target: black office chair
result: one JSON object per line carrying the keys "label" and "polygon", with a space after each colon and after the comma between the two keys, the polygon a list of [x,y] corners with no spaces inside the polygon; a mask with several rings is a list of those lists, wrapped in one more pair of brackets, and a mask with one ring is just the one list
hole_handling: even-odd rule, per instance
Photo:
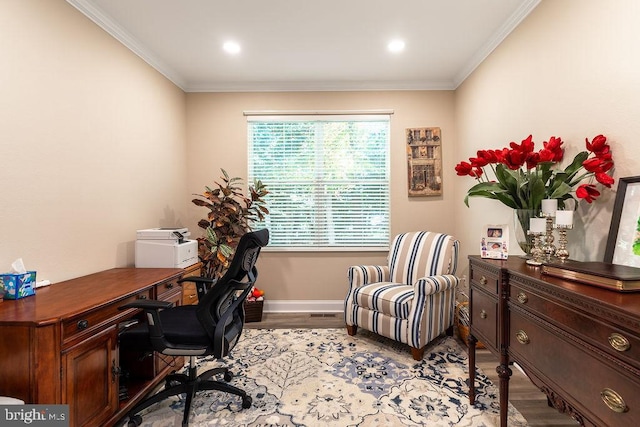
{"label": "black office chair", "polygon": [[[169,301],[141,300],[123,305],[120,309],[139,308],[144,310],[148,322],[141,322],[123,331],[119,336],[121,347],[143,351],[154,351],[170,356],[190,356],[187,374],[172,373],[166,377],[164,389],[142,401],[129,411],[129,426],[139,426],[143,419],[137,414],[144,409],[171,396],[185,394],[186,398],[182,426],[188,426],[191,404],[197,390],[219,390],[242,397],[242,408],[251,407],[252,399],[245,391],[225,383],[231,380],[232,374],[226,367],[214,368],[198,375],[195,360],[196,356],[212,355],[219,359],[227,356],[241,336],[245,319],[244,302],[257,278],[256,261],[262,247],[267,245],[269,238],[268,229],[246,233],[240,240],[228,271],[216,281],[194,277],[188,277],[180,281],[195,281],[199,291],[199,304],[173,307]],[[221,374],[225,382],[210,379]]]}

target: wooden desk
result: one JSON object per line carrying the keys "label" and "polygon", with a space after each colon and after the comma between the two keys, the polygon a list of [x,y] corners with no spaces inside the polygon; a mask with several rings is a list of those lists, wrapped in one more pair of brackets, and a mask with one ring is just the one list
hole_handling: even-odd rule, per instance
{"label": "wooden desk", "polygon": [[[182,288],[182,305],[195,305],[199,303],[198,298],[196,286],[194,282],[185,282],[181,284]],[[184,273],[182,278],[190,277],[194,276],[199,277],[201,274],[202,262],[197,263],[184,269]]]}
{"label": "wooden desk", "polygon": [[[621,293],[540,274],[540,268],[528,266],[522,258],[512,257],[505,261],[489,260],[470,255],[470,315],[469,360],[470,366],[475,366],[475,344],[478,339],[501,360],[497,370],[499,377],[501,427],[507,427],[508,384],[511,373],[510,362],[517,362],[534,384],[547,394],[550,403],[561,412],[566,412],[583,425],[592,426],[640,426],[640,401],[636,398],[640,392],[640,293]],[[470,369],[470,403],[475,401],[475,369]]]}
{"label": "wooden desk", "polygon": [[[12,396],[33,404],[70,404],[70,426],[98,426],[113,425],[138,401],[163,379],[167,373],[182,366],[182,359],[177,359],[172,366],[160,362],[157,357],[145,357],[131,354],[118,346],[118,331],[125,321],[131,320],[140,311],[132,309],[122,311],[117,308],[130,300],[151,298],[180,303],[182,294],[180,286],[175,282],[185,273],[183,269],[137,268],[121,268],[104,271],[37,289],[36,295],[15,301],[7,300],[0,302],[0,395]],[[128,399],[119,400],[120,382],[127,383]],[[120,375],[125,371],[128,375],[126,379]]]}

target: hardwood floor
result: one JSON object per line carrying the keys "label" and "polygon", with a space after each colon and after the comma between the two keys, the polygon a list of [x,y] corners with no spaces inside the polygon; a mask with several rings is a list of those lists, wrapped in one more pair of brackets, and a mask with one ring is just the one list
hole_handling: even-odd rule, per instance
{"label": "hardwood floor", "polygon": [[[514,406],[525,418],[530,426],[543,427],[572,427],[578,425],[573,419],[548,406],[546,396],[533,385],[526,376],[514,366],[513,373],[509,383],[510,393],[510,401]],[[345,327],[342,313],[263,313],[262,321],[246,323],[244,328],[341,328]],[[478,367],[497,385],[498,377],[495,370],[499,360],[486,349],[477,350],[476,359]]]}
{"label": "hardwood floor", "polygon": [[253,322],[245,323],[245,328],[334,328],[341,328],[345,326],[343,313],[263,313],[261,322]]}

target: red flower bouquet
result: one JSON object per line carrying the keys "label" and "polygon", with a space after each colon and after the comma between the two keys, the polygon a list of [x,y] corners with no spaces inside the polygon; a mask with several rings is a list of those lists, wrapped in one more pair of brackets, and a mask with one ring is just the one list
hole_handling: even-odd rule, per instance
{"label": "red flower bouquet", "polygon": [[[543,148],[536,152],[531,135],[519,144],[511,142],[507,148],[496,150],[479,150],[476,157],[461,162],[454,168],[459,176],[471,176],[479,182],[468,191],[464,201],[468,207],[468,197],[484,197],[501,201],[505,205],[515,209],[529,209],[540,210],[542,199],[558,199],[559,208],[563,208],[567,199],[582,199],[590,203],[600,195],[596,183],[609,188],[613,185],[614,180],[610,175],[614,164],[610,147],[605,136],[599,135],[590,140],[586,138],[586,151],[579,152],[568,166],[563,169],[559,166],[564,157],[563,141],[559,138],[553,137],[543,143]],[[489,179],[486,172],[487,167],[491,169],[496,180]]]}

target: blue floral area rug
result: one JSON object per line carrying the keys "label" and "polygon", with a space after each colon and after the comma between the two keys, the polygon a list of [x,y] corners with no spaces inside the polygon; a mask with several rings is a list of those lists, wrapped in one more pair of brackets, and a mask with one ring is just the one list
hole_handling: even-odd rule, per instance
{"label": "blue floral area rug", "polygon": [[[413,360],[407,346],[362,330],[352,337],[343,329],[245,329],[242,338],[225,362],[235,375],[230,383],[246,390],[253,400],[252,408],[242,410],[240,398],[216,391],[199,392],[194,400],[190,420],[190,426],[258,426],[262,427],[303,426],[367,427],[384,426],[497,426],[499,418],[498,390],[481,371],[476,376],[476,405],[469,405],[467,351],[452,337],[439,338],[426,349],[424,359],[419,362]],[[184,404],[182,397],[159,403],[142,413],[143,426],[161,427],[181,425]],[[525,419],[510,405],[508,426],[527,426]],[[198,360],[199,372],[222,363],[208,358]]]}

